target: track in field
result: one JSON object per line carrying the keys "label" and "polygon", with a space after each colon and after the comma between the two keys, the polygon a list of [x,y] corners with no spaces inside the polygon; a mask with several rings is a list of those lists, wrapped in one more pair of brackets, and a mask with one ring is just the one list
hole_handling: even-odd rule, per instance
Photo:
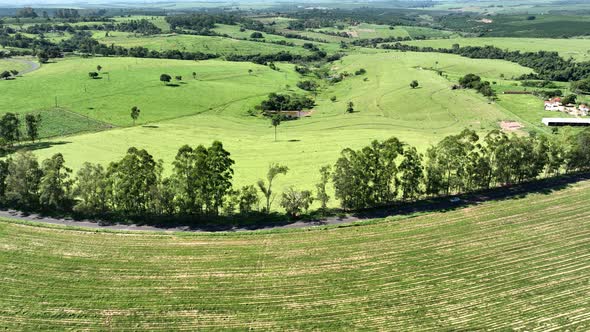
{"label": "track in field", "polygon": [[590,191],[590,180],[550,194],[532,194],[525,198],[487,203],[454,211],[398,220],[383,221],[363,226],[309,231],[226,234],[163,234],[111,233],[36,227],[0,221],[0,330],[73,330],[187,330],[224,328],[352,330],[412,330],[429,331],[452,330],[584,331],[590,329],[590,212],[587,201]]}

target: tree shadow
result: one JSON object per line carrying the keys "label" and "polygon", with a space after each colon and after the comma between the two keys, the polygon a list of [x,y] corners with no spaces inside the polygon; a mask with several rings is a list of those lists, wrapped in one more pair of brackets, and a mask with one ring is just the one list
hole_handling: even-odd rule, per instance
{"label": "tree shadow", "polygon": [[181,85],[174,83],[167,83],[166,86],[171,87],[178,87]]}
{"label": "tree shadow", "polygon": [[142,125],[143,128],[159,128],[159,126],[153,125]]}
{"label": "tree shadow", "polygon": [[445,212],[478,205],[487,202],[521,199],[531,194],[539,194],[548,195],[567,188],[572,184],[590,179],[590,173],[567,175],[549,179],[538,180],[511,186],[494,188],[473,193],[419,200],[414,202],[406,203],[399,203],[384,207],[359,211],[351,215],[359,220],[381,218],[399,215],[409,215],[417,213],[432,212]]}
{"label": "tree shadow", "polygon": [[[223,216],[201,216],[197,215],[177,216],[118,216],[113,214],[99,217],[94,220],[74,216],[71,220],[75,222],[85,221],[97,222],[99,226],[129,226],[133,225],[139,227],[146,226],[161,230],[216,232],[243,230],[255,230],[270,229],[290,224],[296,221],[287,219],[284,215],[276,212],[270,214],[266,214],[261,212],[255,212],[245,215]],[[120,220],[126,220],[121,224]]]}
{"label": "tree shadow", "polygon": [[13,151],[11,151],[11,153],[15,152],[19,150],[28,150],[30,151],[46,149],[56,146],[63,145],[71,143],[70,141],[42,141],[44,142],[39,142],[31,143],[33,142],[25,143],[15,147]]}
{"label": "tree shadow", "polygon": [[[590,173],[581,173],[525,183],[508,187],[495,188],[468,194],[419,200],[414,202],[401,202],[387,206],[348,213],[342,210],[320,211],[315,211],[310,214],[303,215],[296,219],[289,218],[283,214],[276,212],[268,214],[261,212],[254,212],[243,215],[222,216],[192,215],[175,216],[145,215],[131,216],[111,212],[101,215],[96,215],[91,217],[73,214],[41,213],[31,216],[26,220],[34,220],[49,217],[53,218],[56,223],[67,225],[78,225],[94,227],[93,224],[103,227],[112,227],[116,229],[137,229],[133,227],[148,227],[152,230],[195,231],[215,232],[224,231],[264,230],[288,226],[294,228],[352,223],[352,222],[396,216],[404,216],[418,213],[435,212],[445,212],[478,205],[487,202],[520,199],[532,194],[539,194],[548,195],[567,188],[572,184],[590,179]],[[15,211],[15,216],[29,216],[25,213]],[[48,144],[44,142],[39,145]],[[57,142],[63,144],[68,142]]]}

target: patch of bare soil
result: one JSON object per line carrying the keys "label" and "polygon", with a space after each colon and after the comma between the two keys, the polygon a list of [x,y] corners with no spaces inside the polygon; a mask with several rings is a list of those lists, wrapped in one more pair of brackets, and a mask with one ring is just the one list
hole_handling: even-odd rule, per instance
{"label": "patch of bare soil", "polygon": [[515,121],[501,121],[500,124],[501,129],[504,131],[508,132],[512,132],[517,131],[525,127],[520,123]]}
{"label": "patch of bare soil", "polygon": [[484,18],[479,20],[476,22],[480,22],[485,24],[489,24],[493,23],[493,20],[492,19]]}

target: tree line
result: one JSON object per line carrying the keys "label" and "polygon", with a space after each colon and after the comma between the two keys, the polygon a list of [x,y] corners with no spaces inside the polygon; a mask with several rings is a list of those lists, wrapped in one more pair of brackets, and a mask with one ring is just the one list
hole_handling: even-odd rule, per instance
{"label": "tree line", "polygon": [[459,81],[461,87],[466,88],[473,89],[480,93],[484,96],[492,99],[496,98],[496,93],[491,87],[490,81],[482,81],[480,76],[470,73],[460,78]]}
{"label": "tree line", "polygon": [[193,14],[177,15],[166,16],[166,20],[170,25],[171,30],[187,29],[197,33],[205,35],[209,34],[216,24],[236,25],[241,19],[239,16],[233,14],[217,13],[213,14],[197,13]]}
{"label": "tree line", "polygon": [[501,59],[516,63],[532,69],[536,72],[520,76],[520,79],[530,79],[556,81],[561,81],[565,82],[582,80],[586,78],[590,75],[590,62],[577,62],[572,59],[565,60],[556,52],[548,51],[530,52],[526,52],[503,50],[493,46],[468,46],[462,47],[458,44],[454,44],[450,49],[443,48],[423,47],[397,43],[393,44],[384,44],[381,48],[417,52],[433,52],[455,54],[470,58],[481,59]]}
{"label": "tree line", "polygon": [[[222,55],[209,53],[174,50],[168,50],[158,51],[139,46],[129,48],[113,45],[105,45],[92,38],[91,32],[83,31],[78,31],[69,38],[55,44],[45,39],[27,37],[21,34],[11,35],[0,33],[0,45],[7,47],[30,48],[32,52],[26,51],[12,52],[4,55],[36,55],[41,62],[46,62],[50,59],[63,57],[64,52],[77,52],[94,55],[128,57],[173,59],[180,60],[206,60],[220,57]],[[317,49],[308,55],[293,54],[289,52],[281,51],[270,54],[253,54],[249,55],[235,54],[225,54],[225,60],[240,62],[253,62],[259,64],[275,61],[280,62],[309,62],[326,61],[331,62],[340,59],[343,55],[339,53],[328,55],[322,50]]]}
{"label": "tree line", "polygon": [[344,149],[334,167],[333,178],[335,193],[335,197],[339,199],[343,208],[352,210],[384,206],[399,201],[413,200],[422,197],[435,197],[466,193],[529,181],[544,177],[556,176],[562,173],[567,173],[590,170],[590,129],[571,134],[562,139],[556,136],[533,135],[529,136],[508,135],[498,130],[494,130],[481,137],[475,131],[466,129],[459,134],[446,137],[436,145],[431,146],[423,156],[413,147],[394,138],[383,141],[373,141],[370,145],[359,150]]}
{"label": "tree line", "polygon": [[[169,177],[163,174],[164,164],[144,150],[131,147],[121,159],[110,163],[107,167],[87,162],[74,174],[66,165],[63,155],[59,153],[41,162],[30,151],[20,151],[5,160],[0,160],[0,201],[5,206],[28,210],[37,210],[55,213],[73,213],[87,218],[136,217],[145,221],[153,217],[189,220],[202,220],[224,216],[245,216],[255,213],[271,213],[275,198],[290,217],[296,217],[307,211],[315,200],[323,211],[327,208],[332,194],[347,211],[385,206],[402,201],[410,201],[425,197],[437,197],[466,193],[574,172],[590,170],[590,129],[562,136],[526,136],[508,135],[496,129],[480,137],[475,131],[467,129],[456,135],[448,136],[422,154],[416,148],[393,137],[384,141],[375,140],[359,150],[345,148],[334,165],[320,167],[320,178],[313,191],[288,187],[281,194],[272,186],[277,178],[288,173],[289,169],[286,165],[271,164],[264,178],[253,184],[237,188],[233,187],[234,161],[220,142],[216,141],[209,146],[182,146],[175,155]],[[328,191],[330,180],[334,189],[333,194]]]}
{"label": "tree line", "polygon": [[0,117],[0,153],[4,154],[9,150],[14,147],[15,144],[27,139],[34,143],[39,137],[39,132],[42,119],[40,114],[26,114],[23,121],[20,115],[18,114],[7,112]]}

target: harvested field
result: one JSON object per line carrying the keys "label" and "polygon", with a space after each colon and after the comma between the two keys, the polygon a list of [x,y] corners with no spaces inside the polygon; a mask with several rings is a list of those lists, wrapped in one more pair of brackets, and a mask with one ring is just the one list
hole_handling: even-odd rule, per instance
{"label": "harvested field", "polygon": [[590,329],[590,214],[586,198],[590,193],[590,180],[550,194],[533,194],[525,198],[486,203],[465,209],[408,218],[385,220],[360,226],[306,231],[204,234],[112,233],[31,226],[0,220],[0,293],[0,328],[7,330],[194,330],[226,328],[240,330],[248,328],[283,330],[409,330],[430,331],[455,330],[584,331]]}

